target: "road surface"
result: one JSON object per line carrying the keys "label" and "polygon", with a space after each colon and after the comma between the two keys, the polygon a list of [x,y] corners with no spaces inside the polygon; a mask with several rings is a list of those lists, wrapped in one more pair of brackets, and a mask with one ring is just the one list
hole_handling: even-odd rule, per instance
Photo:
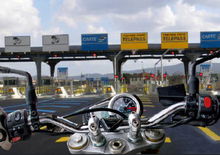
{"label": "road surface", "polygon": [[[220,154],[220,122],[211,127],[205,128],[200,128],[187,125],[168,129],[166,129],[166,141],[160,150],[160,153],[165,154],[172,154],[170,153],[179,154]],[[70,154],[67,148],[66,143],[69,135],[54,135],[34,133],[30,139],[26,141],[15,143],[10,151],[6,151],[0,150],[0,154],[10,155],[11,154],[62,154],[66,155]],[[79,110],[84,107],[94,104],[103,99],[103,96],[96,96],[89,96],[74,98],[63,99],[51,98],[47,98],[39,99],[38,108],[38,112],[43,112],[60,115],[64,115],[74,111]],[[158,102],[157,98],[154,96],[139,95],[143,103],[144,107],[144,113],[142,117],[151,116],[157,112],[164,108]],[[18,109],[27,108],[23,100],[0,100],[0,106],[4,108],[6,112],[10,112]],[[73,117],[79,122],[80,122],[80,119]]]}

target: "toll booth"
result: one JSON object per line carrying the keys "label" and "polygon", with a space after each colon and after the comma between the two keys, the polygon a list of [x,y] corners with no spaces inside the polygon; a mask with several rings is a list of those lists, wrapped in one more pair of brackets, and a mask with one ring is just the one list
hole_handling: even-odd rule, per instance
{"label": "toll booth", "polygon": [[53,83],[53,79],[50,77],[42,77],[42,85],[45,86],[52,85]]}
{"label": "toll booth", "polygon": [[4,96],[8,98],[13,98],[17,99],[24,98],[24,94],[21,92],[19,88],[20,82],[18,77],[3,77],[3,82],[0,92],[1,96]]}
{"label": "toll booth", "polygon": [[55,91],[55,87],[53,85],[53,78],[48,76],[44,76],[43,78],[42,76],[42,85],[37,87],[36,86],[36,91],[37,95],[41,96],[48,95],[54,95]]}
{"label": "toll booth", "polygon": [[19,84],[19,78],[17,77],[3,77],[3,86],[13,86],[17,87]]}
{"label": "toll booth", "polygon": [[103,91],[102,89],[103,93],[104,94],[108,94],[112,96],[113,96],[117,93],[116,92],[113,86],[111,85],[106,85],[104,86],[103,87]]}
{"label": "toll booth", "polygon": [[55,79],[54,82],[54,86],[56,87],[55,91],[55,95],[58,97],[67,98],[67,97],[71,97],[71,94],[72,96],[74,91],[79,85],[80,87],[80,81],[71,79]]}

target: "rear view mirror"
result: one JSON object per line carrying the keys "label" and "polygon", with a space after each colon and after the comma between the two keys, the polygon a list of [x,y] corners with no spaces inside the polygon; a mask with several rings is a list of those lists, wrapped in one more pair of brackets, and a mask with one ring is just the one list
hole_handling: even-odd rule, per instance
{"label": "rear view mirror", "polygon": [[186,97],[186,93],[185,89],[184,84],[179,84],[181,85],[176,85],[165,87],[158,87],[157,89],[159,98],[159,102],[164,106],[169,106],[178,102],[184,101],[185,95]]}

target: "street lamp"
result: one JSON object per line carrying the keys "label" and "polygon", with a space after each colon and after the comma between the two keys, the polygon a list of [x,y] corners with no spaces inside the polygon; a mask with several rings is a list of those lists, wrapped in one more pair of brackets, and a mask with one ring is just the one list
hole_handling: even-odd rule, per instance
{"label": "street lamp", "polygon": [[163,85],[163,78],[164,80],[163,73],[163,56],[167,53],[168,53],[170,49],[167,49],[161,56],[161,75],[162,87]]}
{"label": "street lamp", "polygon": [[[124,51],[120,51],[115,55],[114,60],[114,73],[115,73],[114,77],[114,81],[116,92],[117,94],[118,92],[118,75],[116,75],[117,68],[116,64],[117,66],[117,57]],[[116,76],[117,76],[117,77],[116,78]]]}
{"label": "street lamp", "polygon": [[163,84],[163,61],[162,63],[163,59],[163,56],[168,53],[170,49],[167,49],[161,56],[161,58],[156,62],[154,66],[155,74],[156,75],[157,74],[156,71],[156,66],[161,60],[161,76],[162,86]]}
{"label": "street lamp", "polygon": [[162,60],[159,59],[154,65],[154,74],[157,75],[157,69],[156,65]]}

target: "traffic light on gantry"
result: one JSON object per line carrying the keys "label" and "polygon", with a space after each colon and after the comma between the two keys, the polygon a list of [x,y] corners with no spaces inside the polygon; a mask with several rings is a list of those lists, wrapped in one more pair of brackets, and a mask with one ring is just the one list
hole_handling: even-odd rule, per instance
{"label": "traffic light on gantry", "polygon": [[166,78],[167,77],[167,73],[164,73],[163,76],[163,78]]}
{"label": "traffic light on gantry", "polygon": [[200,71],[199,76],[202,77],[203,75],[202,71],[201,73]]}
{"label": "traffic light on gantry", "polygon": [[150,74],[151,78],[155,78],[155,74],[152,73]]}

